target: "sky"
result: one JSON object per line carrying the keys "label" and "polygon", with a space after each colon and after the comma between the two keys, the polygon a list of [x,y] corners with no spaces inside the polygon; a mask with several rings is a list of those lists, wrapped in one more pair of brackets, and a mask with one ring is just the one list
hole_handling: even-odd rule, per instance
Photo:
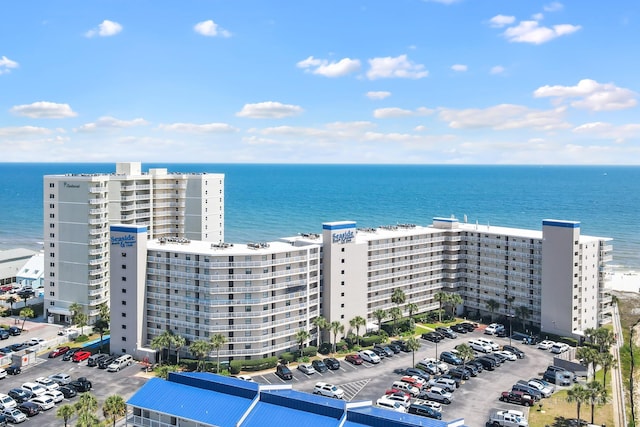
{"label": "sky", "polygon": [[497,164],[640,164],[640,2],[633,0],[602,2],[598,0],[549,1],[523,0],[183,0],[179,1],[123,0],[2,0],[0,8],[0,162],[101,162],[130,161],[187,163]]}

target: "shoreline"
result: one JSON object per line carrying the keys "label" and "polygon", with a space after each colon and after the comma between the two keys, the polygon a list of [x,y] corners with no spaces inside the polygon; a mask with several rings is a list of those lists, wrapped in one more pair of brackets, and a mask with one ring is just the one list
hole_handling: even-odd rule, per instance
{"label": "shoreline", "polygon": [[609,280],[607,288],[618,291],[631,292],[635,292],[640,293],[640,271],[617,266],[609,276]]}

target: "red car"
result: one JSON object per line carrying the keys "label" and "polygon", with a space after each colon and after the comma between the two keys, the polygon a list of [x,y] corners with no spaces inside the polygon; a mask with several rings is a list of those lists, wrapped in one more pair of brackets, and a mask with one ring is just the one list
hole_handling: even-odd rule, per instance
{"label": "red car", "polygon": [[74,362],[79,362],[83,361],[87,359],[91,356],[91,352],[87,351],[79,351],[73,355],[72,360]]}
{"label": "red car", "polygon": [[67,352],[70,348],[69,346],[61,346],[50,352],[48,357],[51,358],[55,358],[60,356]]}
{"label": "red car", "polygon": [[345,361],[349,362],[355,365],[360,365],[363,363],[363,359],[357,354],[350,354],[346,356],[345,357]]}

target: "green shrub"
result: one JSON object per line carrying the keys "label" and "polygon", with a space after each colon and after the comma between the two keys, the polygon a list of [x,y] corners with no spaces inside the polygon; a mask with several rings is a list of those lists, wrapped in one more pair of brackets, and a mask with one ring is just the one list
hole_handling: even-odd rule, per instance
{"label": "green shrub", "polygon": [[311,357],[316,356],[316,355],[318,352],[318,348],[314,346],[310,346],[305,348],[304,347],[302,354],[304,358],[304,356]]}
{"label": "green shrub", "polygon": [[333,345],[330,343],[325,342],[321,344],[317,352],[323,355],[327,355],[332,352]]}
{"label": "green shrub", "polygon": [[79,343],[88,341],[89,339],[90,338],[86,335],[79,335],[74,341]]}
{"label": "green shrub", "polygon": [[234,375],[235,375],[239,374],[242,369],[242,360],[232,360],[230,363],[230,373]]}
{"label": "green shrub", "polygon": [[387,337],[383,335],[370,335],[372,336],[363,337],[360,341],[361,347],[369,347],[374,345],[375,344],[381,343],[386,341]]}
{"label": "green shrub", "polygon": [[296,354],[290,353],[292,352],[284,352],[279,355],[280,360],[286,361],[287,363],[294,362],[292,361],[296,360]]}

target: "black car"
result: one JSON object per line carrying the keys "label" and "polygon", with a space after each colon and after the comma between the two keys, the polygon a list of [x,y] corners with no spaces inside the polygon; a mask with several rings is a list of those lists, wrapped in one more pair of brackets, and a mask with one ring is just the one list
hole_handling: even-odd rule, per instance
{"label": "black car", "polygon": [[426,333],[421,334],[421,338],[432,342],[439,342],[442,340],[442,336],[441,335],[434,332],[430,332]]}
{"label": "black car", "polygon": [[471,376],[469,372],[465,369],[459,368],[455,368],[448,371],[448,374],[455,378],[459,378],[463,380],[469,380]]}
{"label": "black car", "polygon": [[319,360],[313,360],[312,363],[313,368],[318,372],[321,373],[327,372],[328,370],[328,368],[323,361]]}
{"label": "black car", "polygon": [[78,379],[70,382],[69,386],[74,388],[77,392],[85,392],[90,391],[92,387],[92,383],[84,377],[79,377]]}
{"label": "black car", "polygon": [[118,357],[114,356],[108,356],[104,358],[98,361],[98,368],[101,369],[105,369]]}
{"label": "black car", "polygon": [[110,355],[102,353],[104,354],[100,354],[94,355],[88,358],[87,361],[87,366],[92,367],[98,366],[100,361],[104,359],[110,357],[108,356]]}
{"label": "black car", "polygon": [[471,376],[473,377],[477,376],[480,371],[478,367],[474,364],[467,363],[467,364],[463,366],[463,368],[469,371]]}
{"label": "black car", "polygon": [[408,413],[440,420],[442,417],[442,413],[433,408],[429,406],[416,404],[411,404],[407,411]]}
{"label": "black car", "polygon": [[395,347],[399,347],[401,351],[405,352],[409,352],[410,351],[407,342],[403,340],[395,340],[391,342],[391,344],[397,346]]}
{"label": "black car", "polygon": [[12,353],[13,351],[13,349],[9,346],[1,348],[0,347],[0,352],[6,354]]}
{"label": "black car", "polygon": [[[503,360],[502,358],[497,355],[499,354],[489,353],[491,354],[486,354],[482,357],[484,358],[492,360],[495,362],[496,367],[500,367],[502,365],[503,361]],[[505,361],[507,359],[505,358],[504,358]]]}
{"label": "black car", "polygon": [[484,370],[487,370],[492,371],[497,367],[497,363],[494,359],[490,359],[483,356],[475,359],[473,360],[475,361],[481,364],[482,364]]}
{"label": "black car", "polygon": [[291,370],[285,365],[279,364],[276,368],[276,372],[275,372],[277,376],[284,380],[290,380],[293,378]]}
{"label": "black car", "polygon": [[324,359],[323,360],[324,364],[326,365],[328,369],[333,370],[338,370],[340,367],[340,363],[337,359],[333,358],[326,358]]}
{"label": "black car", "polygon": [[507,361],[508,359],[507,357],[499,353],[493,353],[489,355],[500,360],[500,363],[503,363]]}
{"label": "black car", "polygon": [[10,390],[9,389],[8,395],[14,399],[18,404],[27,401],[33,397],[35,397],[33,393],[27,390],[20,388],[14,388]]}
{"label": "black car", "polygon": [[26,343],[16,343],[9,346],[12,350],[12,351],[17,352],[24,349],[30,347],[27,345],[24,344]]}
{"label": "black car", "polygon": [[21,367],[16,365],[12,365],[7,368],[6,369],[7,374],[12,375],[17,375],[21,373]]}
{"label": "black car", "polygon": [[417,368],[407,368],[404,372],[405,375],[412,376],[417,376],[424,379],[425,381],[429,381],[431,377],[428,373],[421,369]]}
{"label": "black car", "polygon": [[462,379],[453,375],[452,375],[449,373],[439,376],[441,377],[439,378],[449,379],[455,381],[456,387],[457,388],[458,388],[462,385],[461,384]]}
{"label": "black car", "polygon": [[0,414],[0,427],[6,427],[8,424],[6,417],[7,416],[3,416],[5,415]]}
{"label": "black car", "polygon": [[62,358],[63,361],[70,361],[75,353],[82,350],[82,348],[72,348],[65,353]]}
{"label": "black car", "polygon": [[17,406],[17,409],[24,413],[27,417],[32,417],[39,414],[40,412],[40,406],[35,403],[28,401],[22,403]]}
{"label": "black car", "polygon": [[464,324],[455,324],[450,327],[450,329],[456,333],[465,334],[468,332],[470,332],[462,325]]}
{"label": "black car", "polygon": [[386,352],[383,348],[373,346],[372,350],[375,354],[379,356],[380,360],[381,359],[385,358],[387,353]]}
{"label": "black car", "polygon": [[455,338],[458,336],[457,335],[454,330],[450,328],[440,327],[436,327],[436,332],[442,335],[447,338]]}
{"label": "black car", "polygon": [[11,326],[8,330],[8,333],[13,336],[17,336],[21,334],[21,330],[20,328],[15,326]]}
{"label": "black car", "polygon": [[484,368],[483,364],[476,360],[471,360],[466,363],[466,366],[469,367],[473,366],[474,367],[477,369],[477,373],[481,373],[482,372]]}
{"label": "black car", "polygon": [[524,358],[525,357],[525,353],[521,350],[514,346],[510,345],[504,345],[502,349],[510,352],[514,354],[520,359]]}
{"label": "black car", "polygon": [[64,395],[65,398],[71,398],[76,396],[77,395],[77,391],[73,387],[67,386],[61,386],[57,389]]}
{"label": "black car", "polygon": [[387,344],[388,349],[389,348],[396,354],[400,353],[401,349],[400,345],[394,343],[394,342],[390,342],[392,343]]}
{"label": "black car", "polygon": [[463,322],[459,324],[459,325],[463,327],[469,332],[472,332],[479,326],[475,323],[470,322],[466,321],[468,322]]}
{"label": "black car", "polygon": [[383,351],[386,358],[387,357],[391,357],[395,354],[393,350],[389,347],[385,345],[376,344],[373,348],[374,352],[376,352],[376,349],[379,349]]}

